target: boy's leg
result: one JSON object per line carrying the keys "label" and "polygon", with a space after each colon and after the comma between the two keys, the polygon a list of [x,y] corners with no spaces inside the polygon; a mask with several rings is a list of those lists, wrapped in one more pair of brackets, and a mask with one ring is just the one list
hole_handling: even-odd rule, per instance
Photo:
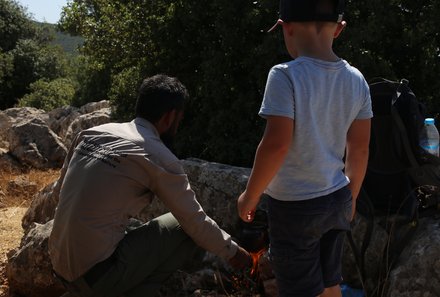
{"label": "boy's leg", "polygon": [[329,288],[325,288],[324,291],[319,297],[342,297],[342,295],[341,290],[339,285],[337,285]]}
{"label": "boy's leg", "polygon": [[317,217],[324,219],[326,216],[326,208],[325,201],[308,201],[290,202],[278,201],[273,199],[269,199],[268,204],[269,215],[270,245],[270,258],[277,282],[280,297],[310,297],[318,296],[324,289],[319,257],[320,253],[319,240],[320,236],[319,225]]}
{"label": "boy's leg", "polygon": [[[349,230],[351,214],[351,195],[347,186],[329,195],[305,201],[286,202],[269,199],[269,206],[270,254],[279,289],[280,297],[287,296],[300,296],[308,297],[323,294],[336,294],[341,280],[341,272],[342,247],[345,234],[345,230]],[[321,295],[327,297],[336,295]]]}
{"label": "boy's leg", "polygon": [[172,273],[181,268],[189,261],[202,254],[203,252],[188,236],[181,228],[176,219],[169,213],[150,221],[146,224],[134,230],[129,232],[121,242],[112,257],[112,264],[108,271],[103,274],[92,286],[93,290],[98,295],[109,297],[122,295],[127,296],[154,296],[155,292],[159,289],[161,285]]}
{"label": "boy's leg", "polygon": [[352,205],[351,194],[345,187],[333,194],[332,214],[329,219],[329,223],[333,226],[333,229],[325,233],[320,240],[321,258],[321,264],[325,289],[319,297],[341,297],[342,295],[341,290],[339,285],[342,280],[342,268],[343,246],[346,233],[350,228],[350,224]]}

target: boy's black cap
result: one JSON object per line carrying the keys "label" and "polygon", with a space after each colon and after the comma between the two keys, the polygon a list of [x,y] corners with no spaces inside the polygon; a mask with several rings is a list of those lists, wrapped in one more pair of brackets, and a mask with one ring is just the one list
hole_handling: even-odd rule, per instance
{"label": "boy's black cap", "polygon": [[276,24],[267,32],[270,32],[275,29],[277,25],[283,22],[298,22],[321,21],[335,22],[339,23],[342,22],[345,6],[345,0],[280,0],[279,10],[280,16]]}

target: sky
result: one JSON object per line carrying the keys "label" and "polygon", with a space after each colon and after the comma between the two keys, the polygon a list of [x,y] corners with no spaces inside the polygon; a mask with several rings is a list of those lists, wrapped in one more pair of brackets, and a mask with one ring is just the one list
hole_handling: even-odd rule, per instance
{"label": "sky", "polygon": [[58,22],[60,18],[61,10],[62,12],[62,7],[67,5],[67,2],[72,2],[67,0],[16,0],[19,4],[27,8],[28,13],[32,15],[34,20],[41,22],[45,22],[54,24]]}

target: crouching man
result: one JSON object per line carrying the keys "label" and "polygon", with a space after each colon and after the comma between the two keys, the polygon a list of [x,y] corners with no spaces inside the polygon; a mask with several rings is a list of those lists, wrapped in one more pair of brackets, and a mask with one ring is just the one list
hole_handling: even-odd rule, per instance
{"label": "crouching man", "polygon": [[[204,249],[228,260],[232,267],[240,269],[251,264],[250,254],[235,243],[203,210],[190,187],[187,176],[177,158],[168,147],[182,119],[184,102],[188,95],[186,88],[175,78],[162,75],[157,75],[144,80],[140,88],[136,106],[136,118],[131,122],[106,124],[83,131],[77,135],[68,154],[55,190],[59,193],[59,200],[49,241],[49,251],[54,271],[63,282],[72,296],[98,296],[102,297],[125,296],[154,296],[163,283],[173,272],[182,267]],[[171,211],[131,231],[127,231],[128,221],[150,204],[156,196]]]}

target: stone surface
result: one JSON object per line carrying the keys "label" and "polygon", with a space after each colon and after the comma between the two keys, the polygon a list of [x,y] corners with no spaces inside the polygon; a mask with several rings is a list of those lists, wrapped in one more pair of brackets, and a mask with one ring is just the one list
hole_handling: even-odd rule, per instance
{"label": "stone surface", "polygon": [[49,126],[61,139],[65,139],[68,129],[71,124],[75,119],[81,115],[81,113],[78,108],[70,106],[65,106],[53,110],[49,112]]}
{"label": "stone surface", "polygon": [[390,272],[387,296],[392,297],[440,297],[440,216],[430,218],[424,218],[420,219],[419,225],[413,240],[408,243],[400,257],[399,263],[395,269]]}
{"label": "stone surface", "polygon": [[22,122],[26,122],[36,118],[44,122],[48,122],[48,115],[42,110],[30,107],[25,107],[21,108],[13,108],[7,109],[3,111],[0,111],[0,148],[4,148],[9,149],[9,131],[13,125]]}
{"label": "stone surface", "polygon": [[51,231],[53,220],[44,225],[38,224],[34,224],[33,228],[23,237],[20,247],[12,251],[8,255],[8,263],[6,269],[6,274],[8,278],[11,295],[16,294],[20,296],[33,297],[59,297],[64,291],[62,285],[52,274],[52,268],[49,260],[48,249],[48,238]]}
{"label": "stone surface", "polygon": [[38,118],[34,118],[25,122],[20,122],[11,126],[9,133],[9,152],[24,165],[39,169],[50,168],[60,168],[62,165],[67,152],[66,148],[59,137],[48,127],[47,123]]}
{"label": "stone surface", "polygon": [[27,211],[23,217],[22,222],[22,226],[25,231],[29,229],[34,223],[44,224],[53,219],[54,217],[56,206],[58,202],[58,198],[53,194],[53,190],[55,186],[56,182],[47,185],[47,186],[35,195],[32,200],[31,204]]}
{"label": "stone surface", "polygon": [[183,161],[183,166],[188,175],[191,186],[195,192],[198,200],[208,215],[214,219],[223,228],[232,234],[237,234],[236,230],[239,219],[237,212],[236,205],[237,198],[245,189],[250,173],[250,168],[238,167],[191,158]]}
{"label": "stone surface", "polygon": [[75,118],[70,124],[67,130],[65,135],[64,142],[67,147],[70,147],[71,144],[76,135],[81,131],[89,128],[110,122],[111,116],[111,108],[103,108],[89,113],[83,114]]}

